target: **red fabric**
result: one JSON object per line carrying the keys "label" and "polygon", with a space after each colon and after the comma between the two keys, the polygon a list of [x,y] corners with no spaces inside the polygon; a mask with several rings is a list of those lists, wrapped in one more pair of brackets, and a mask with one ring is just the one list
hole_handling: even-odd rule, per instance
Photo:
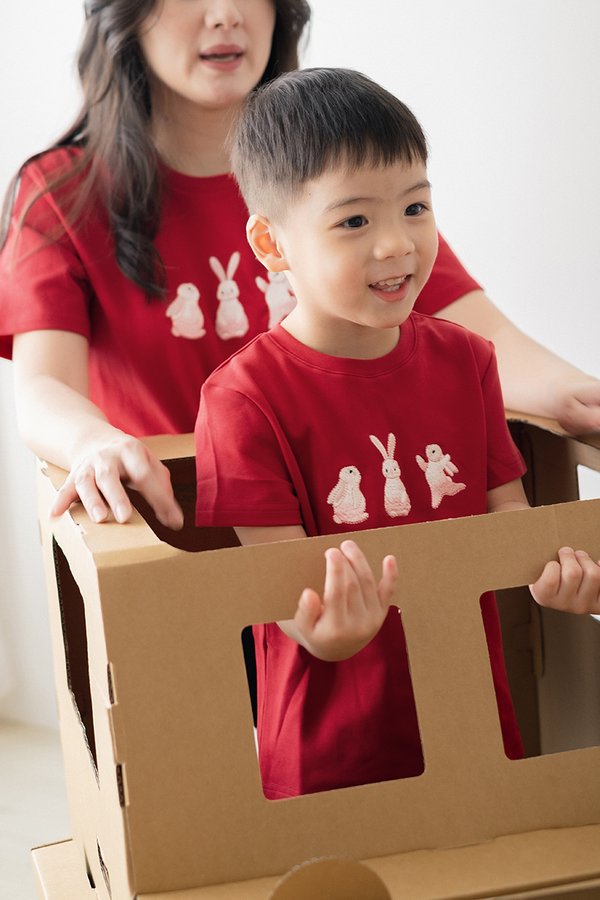
{"label": "red fabric", "polygon": [[420,294],[415,305],[415,311],[431,315],[439,312],[452,302],[473,291],[482,289],[480,284],[471,277],[443,237],[439,234],[439,245],[437,257],[431,274]]}
{"label": "red fabric", "polygon": [[[487,491],[521,476],[525,467],[507,429],[492,345],[458,326],[414,313],[401,330],[401,341],[391,354],[376,360],[339,359],[316,353],[295,340],[280,326],[259,337],[218,369],[205,384],[196,428],[198,483],[197,524],[258,526],[302,524],[309,536],[485,513]],[[316,660],[272,624],[256,626],[259,754],[265,795],[272,798],[418,774],[424,768],[400,615],[392,609],[378,636],[354,658],[335,664]],[[497,614],[492,596],[483,601],[483,612],[507,755],[518,758],[522,750],[506,680]],[[457,468],[450,480],[466,485],[455,494],[444,494],[434,509],[433,492],[416,458],[426,459],[426,447],[437,443]],[[386,500],[383,455],[368,437],[377,436],[386,450],[389,432],[397,438],[395,455],[411,505],[407,515],[390,515],[395,508]],[[349,523],[359,507],[331,500],[343,468],[361,472],[360,489],[368,518]]]}
{"label": "red fabric", "polygon": [[[166,300],[149,302],[140,290],[120,272],[114,259],[114,245],[101,209],[93,209],[80,227],[73,229],[66,221],[59,198],[46,195],[34,205],[17,242],[13,237],[3,251],[0,272],[0,353],[10,357],[13,334],[36,329],[60,329],[84,335],[90,343],[90,390],[92,399],[104,410],[113,424],[135,434],[184,433],[192,431],[197,413],[200,388],[208,374],[227,357],[268,326],[268,311],[264,295],[254,280],[266,272],[255,259],[245,240],[246,209],[232,177],[194,178],[167,170],[161,225],[155,243],[167,267],[168,287]],[[233,276],[248,322],[244,337],[222,338],[216,333],[219,279],[208,259],[216,256],[226,273],[229,261],[236,250],[242,258]],[[179,285],[191,284],[197,288],[206,334],[200,337],[175,336],[172,332],[174,320],[166,314],[171,303],[177,299]],[[27,167],[22,181],[17,214],[25,198],[52,173],[68,167],[72,151],[63,150],[48,154]],[[192,315],[188,320],[188,333],[198,334],[198,306],[191,297]],[[57,224],[67,228],[58,240],[48,240],[47,233],[57,234]]]}
{"label": "red fabric", "polygon": [[[207,375],[226,358],[269,325],[265,295],[254,279],[267,277],[249,249],[245,238],[246,208],[231,177],[194,178],[166,170],[161,226],[155,243],[167,267],[168,288],[166,301],[149,303],[142,294],[119,270],[114,259],[114,245],[101,208],[89,209],[81,226],[72,228],[65,213],[65,198],[59,191],[38,201],[29,213],[25,228],[17,239],[15,228],[0,258],[0,355],[11,358],[13,334],[40,329],[59,329],[84,335],[90,343],[90,395],[115,425],[135,435],[190,432],[194,427],[200,389]],[[242,257],[234,276],[248,320],[248,329],[244,337],[221,339],[215,331],[219,279],[209,264],[209,257],[216,256],[224,268],[236,250]],[[476,286],[442,239],[437,263],[416,307],[427,313],[435,312]],[[178,286],[191,283],[198,289],[206,336],[189,338],[172,335],[172,321],[165,312],[178,295]],[[79,151],[72,148],[49,152],[25,168],[15,214],[17,218],[25,201],[54,175],[68,171]]]}

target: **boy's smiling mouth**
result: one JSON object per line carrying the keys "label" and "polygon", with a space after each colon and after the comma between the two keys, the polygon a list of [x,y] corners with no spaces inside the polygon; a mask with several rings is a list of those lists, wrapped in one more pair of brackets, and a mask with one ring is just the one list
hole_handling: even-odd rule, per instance
{"label": "boy's smiling mouth", "polygon": [[376,282],[370,284],[369,287],[376,291],[381,291],[387,293],[393,293],[401,288],[411,276],[409,275],[400,276],[386,279]]}

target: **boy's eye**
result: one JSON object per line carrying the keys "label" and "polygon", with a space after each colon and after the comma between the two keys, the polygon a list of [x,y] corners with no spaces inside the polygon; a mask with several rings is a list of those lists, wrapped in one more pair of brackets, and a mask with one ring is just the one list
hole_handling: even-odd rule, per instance
{"label": "boy's eye", "polygon": [[356,229],[361,227],[367,224],[367,219],[362,215],[356,215],[347,219],[340,223],[343,228]]}
{"label": "boy's eye", "polygon": [[405,215],[413,217],[422,214],[428,207],[423,203],[414,203],[407,207],[405,211]]}

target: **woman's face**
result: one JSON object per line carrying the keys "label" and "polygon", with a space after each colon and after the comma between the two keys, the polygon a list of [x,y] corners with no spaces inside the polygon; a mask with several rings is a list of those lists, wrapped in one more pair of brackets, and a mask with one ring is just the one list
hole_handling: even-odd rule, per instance
{"label": "woman's face", "polygon": [[153,91],[160,90],[165,98],[180,98],[206,109],[224,109],[237,106],[261,78],[269,58],[275,19],[275,6],[273,0],[160,0],[140,28],[139,39],[141,50],[152,74]]}

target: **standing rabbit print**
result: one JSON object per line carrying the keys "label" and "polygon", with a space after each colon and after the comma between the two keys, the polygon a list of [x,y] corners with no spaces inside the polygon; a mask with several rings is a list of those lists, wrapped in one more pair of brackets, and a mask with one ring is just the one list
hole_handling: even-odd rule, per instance
{"label": "standing rabbit print", "polygon": [[296,298],[292,292],[286,275],[282,272],[274,272],[268,271],[268,281],[258,275],[255,280],[258,287],[265,295],[265,300],[269,310],[268,329],[272,328],[288,315],[296,304]]}
{"label": "standing rabbit print", "polygon": [[425,447],[426,461],[418,454],[415,459],[425,475],[426,480],[430,488],[432,508],[437,509],[445,496],[453,496],[466,488],[465,483],[455,482],[451,479],[458,471],[458,467],[453,463],[449,454],[444,454],[440,446],[436,444],[430,444]]}
{"label": "standing rabbit print", "polygon": [[389,432],[388,437],[387,449],[375,435],[369,435],[371,441],[381,454],[383,458],[382,472],[385,479],[384,494],[384,505],[386,513],[391,517],[406,516],[410,512],[411,506],[410,500],[404,484],[401,479],[401,471],[398,463],[394,458],[396,443],[396,436]]}
{"label": "standing rabbit print", "polygon": [[220,283],[217,289],[217,298],[219,306],[217,311],[215,329],[218,336],[224,340],[243,337],[249,331],[249,324],[247,316],[239,298],[239,288],[233,278],[240,261],[240,253],[236,251],[231,255],[226,272],[219,260],[212,255],[209,259],[210,267],[219,279]]}
{"label": "standing rabbit print", "polygon": [[203,337],[206,333],[204,326],[204,317],[199,305],[200,293],[197,287],[192,283],[183,283],[178,286],[176,298],[169,305],[166,310],[166,316],[172,320],[171,331],[174,336],[195,339]]}
{"label": "standing rabbit print", "polygon": [[327,503],[333,507],[333,520],[338,524],[358,524],[368,519],[368,514],[366,510],[366,500],[360,488],[361,474],[357,467],[350,465],[340,469],[337,483],[330,492],[327,498]]}

